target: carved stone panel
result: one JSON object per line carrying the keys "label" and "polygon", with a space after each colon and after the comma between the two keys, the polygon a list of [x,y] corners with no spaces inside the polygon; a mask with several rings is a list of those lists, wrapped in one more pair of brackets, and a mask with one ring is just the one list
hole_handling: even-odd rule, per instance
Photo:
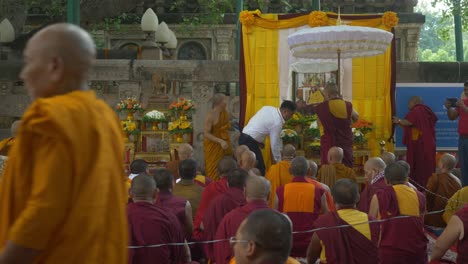
{"label": "carved stone panel", "polygon": [[140,101],[141,101],[141,87],[140,82],[120,82],[119,87],[119,96],[120,100],[127,99],[125,98],[131,97],[135,98]]}

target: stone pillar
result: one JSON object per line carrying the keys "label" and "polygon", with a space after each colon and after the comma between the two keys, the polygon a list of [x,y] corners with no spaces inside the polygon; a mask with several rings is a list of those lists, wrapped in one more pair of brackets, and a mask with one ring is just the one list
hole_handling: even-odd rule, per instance
{"label": "stone pillar", "polygon": [[401,46],[400,52],[403,53],[399,55],[400,60],[403,61],[414,62],[418,61],[418,55],[417,57],[419,38],[420,34],[420,30],[423,24],[421,23],[403,23],[398,25],[396,29],[397,37],[400,36]]}
{"label": "stone pillar", "polygon": [[217,60],[230,60],[232,59],[232,55],[229,49],[230,48],[230,44],[232,37],[232,30],[230,29],[217,29],[215,32],[216,36],[217,52],[217,57],[216,55]]}

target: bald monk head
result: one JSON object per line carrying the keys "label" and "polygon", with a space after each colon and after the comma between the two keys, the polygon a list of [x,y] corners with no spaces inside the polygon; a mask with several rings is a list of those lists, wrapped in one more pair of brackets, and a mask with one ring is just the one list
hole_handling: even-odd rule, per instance
{"label": "bald monk head", "polygon": [[315,161],[311,160],[308,160],[309,168],[307,175],[309,177],[315,180],[316,178],[316,177],[318,170],[318,166]]}
{"label": "bald monk head", "polygon": [[157,184],[159,190],[164,191],[171,191],[173,187],[174,183],[174,177],[171,171],[165,168],[160,168],[162,169],[158,169],[154,172],[153,177],[155,181]]}
{"label": "bald monk head", "polygon": [[442,156],[439,161],[438,167],[440,168],[442,173],[450,173],[455,167],[457,162],[455,157],[452,155],[447,153],[443,155]]}
{"label": "bald monk head", "polygon": [[214,95],[211,100],[212,100],[212,109],[219,107],[223,109],[226,108],[227,101],[226,96],[227,95],[220,93],[218,93]]}
{"label": "bald monk head", "polygon": [[[258,263],[281,264],[286,263],[292,247],[292,226],[288,217],[276,211],[269,209],[263,209],[252,212],[241,224],[238,229],[232,245],[233,247],[235,258],[237,264]],[[237,241],[248,241],[246,242],[235,242]]]}
{"label": "bald monk head", "polygon": [[291,164],[289,170],[290,174],[294,177],[306,177],[309,170],[309,164],[308,160],[301,156],[297,157],[295,157],[291,162]]}
{"label": "bald monk head", "polygon": [[130,194],[134,202],[146,202],[153,203],[157,195],[157,188],[156,183],[153,178],[145,174],[144,174],[136,176],[131,183]]}
{"label": "bald monk head", "polygon": [[223,157],[218,163],[217,169],[218,173],[218,175],[220,178],[228,175],[229,172],[234,169],[238,168],[236,161],[231,157]]}
{"label": "bald monk head", "polygon": [[238,168],[230,171],[227,176],[228,178],[228,186],[231,188],[244,188],[246,183],[246,181],[249,176],[248,172],[245,170]]}
{"label": "bald monk head", "polygon": [[282,159],[285,160],[291,160],[295,157],[296,153],[296,149],[293,145],[289,144],[287,144],[283,147],[282,154]]}
{"label": "bald monk head", "polygon": [[87,79],[96,55],[95,45],[92,39],[88,33],[79,27],[69,24],[54,24],[41,30],[30,39],[27,44],[24,53],[24,58],[25,64],[20,76],[24,81],[29,94],[33,100],[43,97],[49,97],[57,95],[64,94],[77,90],[84,90],[88,89]]}
{"label": "bald monk head", "polygon": [[327,99],[338,98],[336,97],[341,97],[339,91],[339,90],[336,84],[330,84],[332,83],[328,84],[327,84],[324,89],[324,95],[325,95]]}
{"label": "bald monk head", "polygon": [[252,168],[256,167],[257,162],[255,153],[253,151],[247,150],[242,153],[239,165],[239,167],[245,170],[248,170]]}
{"label": "bald monk head", "polygon": [[384,164],[388,165],[395,162],[396,160],[395,154],[391,152],[384,152],[381,155],[381,159],[386,163]]}
{"label": "bald monk head", "polygon": [[338,209],[345,207],[352,207],[354,208],[360,197],[357,185],[353,181],[349,179],[340,179],[332,186],[331,192]]}
{"label": "bald monk head", "polygon": [[13,122],[11,126],[11,133],[12,137],[16,137],[17,132],[21,123],[21,120],[17,120]]}
{"label": "bald monk head", "polygon": [[397,160],[399,161],[394,162],[400,165],[404,168],[406,177],[408,177],[410,172],[410,168],[411,170],[409,163],[405,162],[407,161],[401,160]]}
{"label": "bald monk head", "polygon": [[411,109],[416,105],[419,104],[423,104],[423,101],[421,97],[419,96],[414,96],[410,97],[410,98],[408,102],[408,108]]}
{"label": "bald monk head", "polygon": [[329,164],[342,163],[342,162],[344,155],[343,149],[339,147],[331,147],[328,152],[328,160]]}
{"label": "bald monk head", "polygon": [[365,176],[367,181],[370,181],[375,178],[378,174],[383,173],[386,167],[385,163],[382,159],[378,157],[373,157],[375,158],[370,158],[364,165],[364,170]]}
{"label": "bald monk head", "polygon": [[267,201],[269,196],[271,186],[269,181],[263,177],[261,176],[249,176],[246,181],[246,198],[247,202],[249,202],[255,200],[263,200]]}
{"label": "bald monk head", "polygon": [[193,157],[193,148],[190,144],[184,143],[185,144],[181,144],[178,148],[178,152],[179,160],[192,159]]}
{"label": "bald monk head", "polygon": [[237,146],[234,152],[235,154],[234,156],[236,160],[237,161],[239,162],[241,158],[242,153],[248,150],[249,150],[248,146],[244,145],[241,145]]}
{"label": "bald monk head", "polygon": [[248,171],[250,177],[251,176],[264,176],[260,173],[262,172],[257,168],[252,168]]}
{"label": "bald monk head", "polygon": [[407,183],[408,179],[408,176],[407,169],[404,164],[399,162],[395,162],[395,163],[388,165],[385,169],[385,179],[387,183],[392,185],[403,184]]}
{"label": "bald monk head", "polygon": [[148,169],[147,171],[148,166],[147,162],[145,160],[141,159],[137,159],[133,161],[132,162],[130,166],[130,170],[132,174],[135,174],[148,173]]}

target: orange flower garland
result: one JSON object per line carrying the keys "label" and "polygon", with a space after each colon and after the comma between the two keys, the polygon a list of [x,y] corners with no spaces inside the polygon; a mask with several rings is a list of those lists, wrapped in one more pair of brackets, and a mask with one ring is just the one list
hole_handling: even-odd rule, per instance
{"label": "orange flower garland", "polygon": [[389,12],[385,12],[382,17],[382,23],[388,28],[392,28],[398,25],[399,19],[397,16],[398,15],[394,12],[388,11]]}
{"label": "orange flower garland", "polygon": [[328,25],[328,17],[326,13],[321,11],[314,11],[310,13],[308,19],[308,25],[311,27],[325,26]]}

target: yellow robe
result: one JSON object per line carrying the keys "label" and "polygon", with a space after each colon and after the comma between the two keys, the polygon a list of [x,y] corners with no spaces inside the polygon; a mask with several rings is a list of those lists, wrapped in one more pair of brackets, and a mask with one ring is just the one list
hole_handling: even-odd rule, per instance
{"label": "yellow robe", "polygon": [[0,155],[7,156],[10,149],[15,141],[15,139],[14,137],[10,137],[5,139],[4,139],[0,141]]}
{"label": "yellow robe", "polygon": [[232,155],[232,149],[228,130],[230,126],[229,123],[229,114],[225,110],[221,112],[217,123],[212,127],[211,134],[226,141],[229,146],[225,151],[221,146],[221,145],[205,138],[203,144],[204,149],[205,167],[205,173],[207,177],[214,181],[220,180],[217,171],[217,167],[218,163],[223,157]]}
{"label": "yellow robe", "polygon": [[331,188],[337,180],[341,179],[346,178],[350,179],[356,182],[355,175],[355,173],[353,169],[348,167],[341,163],[335,163],[331,165],[327,164],[328,165],[322,165],[318,172],[317,179],[319,181],[327,185]]}
{"label": "yellow robe", "polygon": [[283,186],[288,183],[292,182],[292,176],[289,171],[290,165],[290,161],[288,161],[282,160],[276,164],[272,165],[265,175],[265,178],[269,180],[271,184],[271,189],[269,199],[269,204],[270,208],[273,208],[274,199],[276,192],[277,188]]}
{"label": "yellow robe", "polygon": [[466,204],[468,204],[468,186],[466,186],[459,190],[449,199],[445,208],[445,212],[443,214],[443,220],[447,223],[456,211],[460,210]]}
{"label": "yellow robe", "polygon": [[67,94],[43,99],[37,99],[28,109],[23,117],[21,128],[11,151],[4,175],[0,182],[0,253],[8,240],[23,247],[41,250],[34,263],[127,263],[128,231],[125,206],[126,197],[125,184],[125,176],[121,165],[124,150],[123,135],[116,115],[103,100],[98,100],[93,91],[76,91]]}

